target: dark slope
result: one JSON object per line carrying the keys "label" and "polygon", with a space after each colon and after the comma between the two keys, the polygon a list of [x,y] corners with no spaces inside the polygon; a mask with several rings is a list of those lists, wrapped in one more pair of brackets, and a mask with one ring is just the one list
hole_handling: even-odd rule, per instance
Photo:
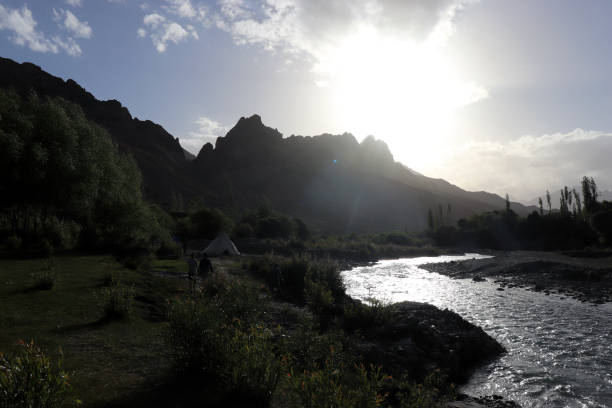
{"label": "dark slope", "polygon": [[[309,137],[295,136],[284,138],[277,130],[264,126],[258,114],[248,118],[241,118],[225,137],[218,138],[214,149],[210,143],[204,146],[193,164],[202,182],[209,190],[217,192],[219,203],[230,201],[237,206],[266,204],[303,218],[312,223],[339,231],[370,231],[396,229],[418,229],[426,227],[427,209],[441,205],[446,209],[449,203],[452,209],[452,220],[484,211],[503,208],[505,201],[497,195],[497,204],[490,201],[493,195],[467,192],[442,180],[436,180],[420,175],[395,162],[385,143],[370,137],[360,143],[350,134]],[[517,211],[524,212],[524,207],[516,205]]]}
{"label": "dark slope", "polygon": [[148,120],[144,121],[132,117],[127,109],[116,100],[100,101],[71,79],[64,81],[60,78],[50,75],[37,66],[29,63],[19,64],[9,59],[0,58],[0,87],[11,88],[24,95],[33,90],[40,96],[62,97],[81,106],[87,118],[107,129],[120,148],[131,153],[143,171],[145,192],[148,197],[156,201],[164,202],[169,200],[169,191],[173,189],[186,195],[193,195],[200,192],[200,187],[192,181],[185,154],[178,141],[161,126]]}
{"label": "dark slope", "polygon": [[[504,208],[505,202],[500,196],[483,192],[467,192],[443,180],[428,178],[396,162],[385,143],[370,137],[359,143],[351,134],[283,137],[277,130],[264,126],[258,115],[242,119],[223,137],[218,138],[215,146],[206,144],[195,159],[185,152],[178,141],[158,124],[133,118],[127,109],[116,100],[100,101],[72,80],[65,81],[49,74],[30,63],[19,64],[9,59],[0,58],[0,87],[13,88],[24,95],[33,89],[39,96],[58,96],[80,105],[88,118],[106,128],[121,149],[132,154],[143,173],[145,192],[148,198],[165,205],[169,204],[173,195],[181,193],[185,200],[199,196],[209,205],[225,207],[252,207],[265,204],[301,218],[322,230],[347,231],[377,231],[393,229],[420,229],[425,227],[427,209],[451,205],[453,220],[480,212]],[[522,215],[529,209],[514,203],[512,208]]]}

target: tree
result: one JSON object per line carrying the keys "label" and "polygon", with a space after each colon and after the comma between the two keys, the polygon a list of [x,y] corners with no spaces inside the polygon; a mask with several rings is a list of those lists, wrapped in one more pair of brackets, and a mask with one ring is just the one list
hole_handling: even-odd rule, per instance
{"label": "tree", "polygon": [[435,227],[435,223],[433,213],[431,208],[428,209],[427,219],[427,223],[429,230],[433,230]]}
{"label": "tree", "polygon": [[547,189],[546,194],[546,198],[548,206],[549,214],[552,212],[551,199],[551,197],[549,192]]}
{"label": "tree", "polygon": [[591,178],[584,176],[581,182],[583,197],[583,203],[584,211],[588,214],[594,213],[597,208],[597,204],[598,194],[596,183],[592,177]]}
{"label": "tree", "polygon": [[506,212],[509,213],[510,211],[510,201],[508,193],[506,193],[505,198],[505,202]]}
{"label": "tree", "polygon": [[574,197],[574,201],[576,208],[576,215],[578,215],[582,214],[582,207],[580,197],[576,190],[574,188],[572,191]]}
{"label": "tree", "polygon": [[543,206],[543,202],[541,197],[538,197],[539,211],[540,215],[543,216],[543,211],[544,213]]}

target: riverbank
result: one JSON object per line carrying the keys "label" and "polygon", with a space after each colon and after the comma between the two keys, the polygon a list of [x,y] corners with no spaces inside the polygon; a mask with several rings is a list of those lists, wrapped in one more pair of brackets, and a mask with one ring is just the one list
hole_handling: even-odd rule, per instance
{"label": "riverbank", "polygon": [[508,288],[524,288],[525,290],[542,292],[547,295],[557,295],[563,298],[571,298],[584,302],[600,304],[612,301],[612,259],[606,257],[600,258],[580,258],[552,252],[512,251],[505,252],[492,252],[493,258],[468,260],[443,263],[435,263],[420,265],[422,269],[455,278],[479,281],[488,280],[499,285],[498,291]]}

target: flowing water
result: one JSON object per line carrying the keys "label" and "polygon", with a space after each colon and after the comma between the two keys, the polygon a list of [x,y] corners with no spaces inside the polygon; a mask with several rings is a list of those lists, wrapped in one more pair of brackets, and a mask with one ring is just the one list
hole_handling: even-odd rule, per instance
{"label": "flowing water", "polygon": [[518,402],[524,407],[612,407],[612,303],[597,306],[516,288],[497,291],[498,286],[490,281],[474,282],[470,279],[453,279],[418,268],[421,264],[487,257],[476,254],[467,254],[463,256],[444,256],[382,261],[370,266],[355,268],[342,273],[349,295],[364,300],[375,298],[386,302],[413,301],[424,302],[452,310],[474,324],[481,327],[508,350],[501,358],[477,371],[462,391],[473,396],[499,394]]}

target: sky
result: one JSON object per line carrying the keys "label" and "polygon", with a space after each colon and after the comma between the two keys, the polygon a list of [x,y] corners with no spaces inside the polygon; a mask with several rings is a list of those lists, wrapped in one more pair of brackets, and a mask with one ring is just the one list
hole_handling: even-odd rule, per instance
{"label": "sky", "polygon": [[387,142],[396,160],[429,177],[442,178],[465,189],[490,191],[525,202],[566,185],[575,186],[584,174],[596,178],[601,189],[612,189],[612,40],[612,3],[607,0],[336,0],[32,0],[28,1],[0,0],[0,56],[23,62],[33,62],[54,75],[73,79],[99,99],[118,99],[136,117],[160,123],[189,150],[196,154],[203,144],[225,134],[241,116],[261,115],[264,122],[287,136],[351,132],[360,140],[371,134]]}

